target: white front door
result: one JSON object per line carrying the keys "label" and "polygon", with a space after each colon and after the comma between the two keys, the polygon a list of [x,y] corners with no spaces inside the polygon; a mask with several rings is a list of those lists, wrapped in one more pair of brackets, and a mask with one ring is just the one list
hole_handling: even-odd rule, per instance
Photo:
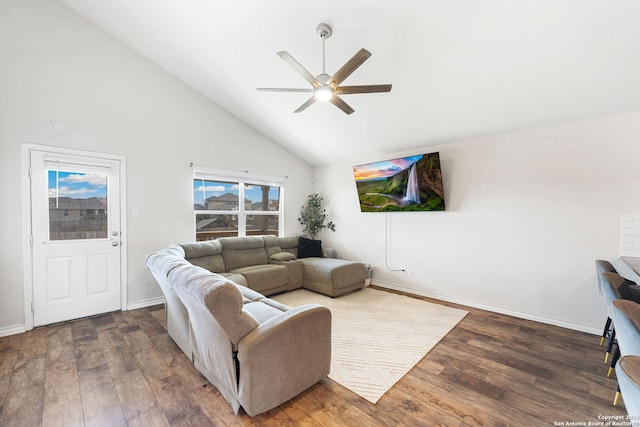
{"label": "white front door", "polygon": [[121,230],[120,161],[116,159],[33,150],[30,153],[31,182],[32,271],[34,327],[121,309]]}

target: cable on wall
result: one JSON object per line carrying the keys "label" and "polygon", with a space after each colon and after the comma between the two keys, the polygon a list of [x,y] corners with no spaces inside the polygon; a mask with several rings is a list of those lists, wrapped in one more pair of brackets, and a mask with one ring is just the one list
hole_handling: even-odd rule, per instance
{"label": "cable on wall", "polygon": [[404,269],[394,269],[390,268],[388,262],[387,258],[388,248],[388,212],[385,212],[385,263],[386,269],[392,272],[403,272],[406,270]]}

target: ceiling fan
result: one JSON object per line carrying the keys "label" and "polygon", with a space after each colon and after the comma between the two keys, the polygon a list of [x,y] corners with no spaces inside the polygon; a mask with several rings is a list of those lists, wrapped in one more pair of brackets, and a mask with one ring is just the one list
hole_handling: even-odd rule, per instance
{"label": "ceiling fan", "polygon": [[318,100],[330,102],[348,115],[355,111],[338,95],[365,93],[390,92],[392,84],[347,86],[339,85],[371,56],[370,52],[362,48],[332,76],[325,73],[325,41],[332,35],[332,28],[327,24],[322,23],[317,26],[316,30],[322,41],[322,61],[323,65],[321,74],[314,76],[299,63],[285,50],[276,53],[313,86],[308,89],[282,88],[257,88],[258,91],[283,92],[304,92],[313,93],[310,99],[293,112],[298,114]]}

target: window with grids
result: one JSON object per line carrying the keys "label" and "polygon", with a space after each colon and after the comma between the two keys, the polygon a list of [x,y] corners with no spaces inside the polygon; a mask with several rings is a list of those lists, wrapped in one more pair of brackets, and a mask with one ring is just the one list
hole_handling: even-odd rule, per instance
{"label": "window with grids", "polygon": [[283,181],[277,178],[264,177],[232,172],[195,170],[193,184],[195,233],[196,241],[211,240],[221,237],[234,236],[267,235],[282,235]]}

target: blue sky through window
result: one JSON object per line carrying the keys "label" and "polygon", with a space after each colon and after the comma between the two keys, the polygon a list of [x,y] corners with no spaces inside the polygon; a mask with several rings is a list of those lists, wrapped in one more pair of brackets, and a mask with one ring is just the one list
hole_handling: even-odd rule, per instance
{"label": "blue sky through window", "polygon": [[49,197],[69,197],[77,199],[92,198],[90,197],[106,198],[107,182],[107,175],[48,170],[48,191]]}

